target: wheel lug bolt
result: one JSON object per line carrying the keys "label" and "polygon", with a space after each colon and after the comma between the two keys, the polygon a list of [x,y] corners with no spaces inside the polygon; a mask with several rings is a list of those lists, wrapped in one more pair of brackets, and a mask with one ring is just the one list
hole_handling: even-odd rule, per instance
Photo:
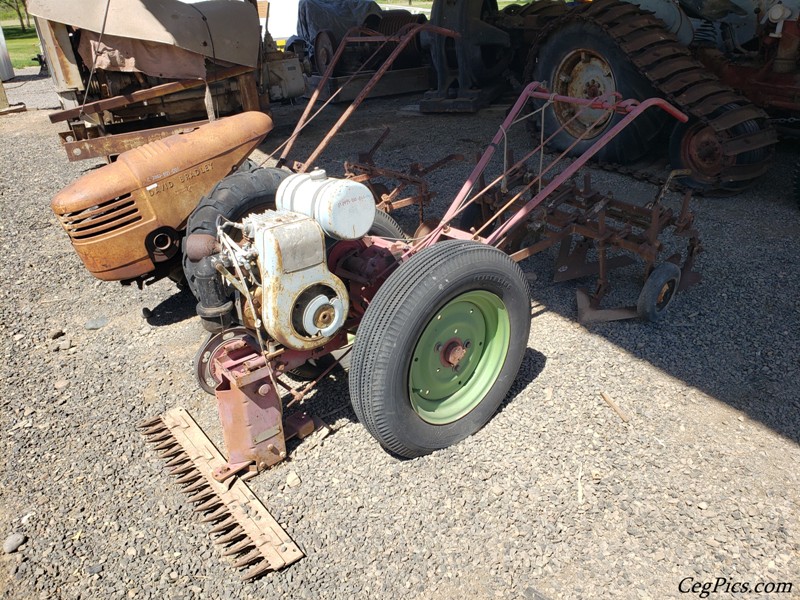
{"label": "wheel lug bolt", "polygon": [[465,349],[466,347],[467,349],[471,347],[471,342],[470,340],[466,340],[463,345]]}
{"label": "wheel lug bolt", "polygon": [[442,346],[442,344],[440,343],[436,343],[434,347],[434,351],[438,352],[441,350]]}

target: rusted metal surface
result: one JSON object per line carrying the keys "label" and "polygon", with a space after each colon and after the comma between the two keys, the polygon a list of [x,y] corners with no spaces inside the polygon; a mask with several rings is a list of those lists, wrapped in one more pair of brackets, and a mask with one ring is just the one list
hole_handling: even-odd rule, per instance
{"label": "rusted metal surface", "polygon": [[[114,156],[143,145],[176,134],[186,134],[209,122],[204,120],[185,124],[173,125],[133,132],[110,135],[103,135],[97,128],[73,127],[71,131],[59,133],[64,148],[70,161],[75,161],[108,156]],[[85,132],[86,137],[76,139],[80,132]]]}
{"label": "rusted metal surface", "polygon": [[142,276],[153,271],[158,263],[168,261],[177,255],[186,220],[201,197],[209,192],[217,182],[233,171],[272,128],[272,120],[262,113],[250,112],[207,124],[188,134],[171,136],[121,154],[117,162],[88,173],[58,193],[50,205],[69,235],[76,251],[88,269],[95,277],[105,280],[127,280]]}
{"label": "rusted metal surface", "polygon": [[49,21],[36,17],[35,19],[38,32],[43,46],[43,50],[48,58],[48,64],[57,93],[81,91],[85,89],[71,44],[69,42],[69,32],[64,24]]}
{"label": "rusted metal surface", "polygon": [[[345,176],[356,181],[366,184],[373,193],[378,210],[388,212],[411,205],[417,205],[420,224],[425,220],[424,209],[435,195],[429,188],[425,176],[453,161],[463,160],[463,155],[451,154],[426,167],[418,163],[412,163],[407,173],[393,169],[383,168],[375,164],[374,156],[389,134],[391,129],[387,127],[377,141],[368,151],[359,153],[357,162],[344,162]],[[393,184],[387,187],[387,183]]]}
{"label": "rusted metal surface", "polygon": [[241,66],[236,66],[221,70],[210,73],[206,81],[200,80],[184,80],[162,84],[149,88],[138,90],[124,95],[120,95],[91,102],[76,108],[55,112],[49,115],[50,122],[55,123],[118,108],[131,104],[150,100],[185,90],[200,87],[215,82],[230,78],[234,78],[253,71],[253,67]]}
{"label": "rusted metal surface", "polygon": [[394,48],[351,104],[344,112],[305,161],[296,165],[296,171],[301,172],[309,171],[333,138],[357,108],[369,95],[373,89],[412,40],[423,31],[440,36],[457,37],[455,33],[450,30],[425,24],[406,24],[394,34],[386,36],[364,27],[351,28],[340,43],[318,84],[286,145],[282,151],[278,162],[279,166],[285,164],[297,137],[312,118],[312,112],[317,102],[321,97],[328,81],[331,77],[348,44],[355,43],[375,43],[380,44],[375,54],[388,43],[396,44]]}
{"label": "rusted metal surface", "polygon": [[159,417],[142,422],[139,427],[147,442],[152,443],[160,458],[164,459],[171,475],[175,476],[194,511],[201,514],[201,521],[211,525],[210,538],[221,547],[222,555],[232,557],[234,567],[241,569],[242,580],[251,580],[271,571],[283,568],[301,559],[304,554],[242,479],[234,476],[221,481],[213,476],[226,465],[222,455],[185,409],[176,408]]}
{"label": "rusted metal surface", "polygon": [[[600,303],[609,290],[608,271],[632,263],[635,257],[643,261],[645,278],[652,271],[662,247],[660,236],[668,230],[688,241],[683,264],[680,255],[667,258],[682,268],[681,289],[699,281],[699,275],[693,271],[694,260],[701,247],[689,205],[690,193],[685,196],[678,215],[662,205],[669,181],[647,207],[620,200],[593,190],[588,175],[582,188],[573,181],[580,169],[612,138],[650,108],[658,108],[683,121],[688,117],[659,98],[640,102],[605,96],[591,99],[567,97],[545,91],[538,82],[532,82],[522,93],[445,214],[440,224],[413,246],[413,252],[437,242],[440,238],[473,239],[504,249],[519,261],[560,243],[560,251],[556,267],[556,281],[563,281],[589,275],[597,275],[596,285],[588,295],[593,320],[612,320],[612,313],[598,314]],[[573,145],[592,135],[593,128],[602,125],[613,111],[625,116],[579,157],[565,164],[562,160],[570,153],[571,147],[545,161],[548,138],[544,136],[535,148],[517,162],[508,151],[502,157],[503,171],[487,185],[485,175],[490,162],[512,128],[523,121],[519,116],[531,99],[539,101],[538,111],[552,110],[559,105],[571,104],[572,120],[583,124],[583,132]],[[468,231],[454,224],[471,205],[481,206],[484,217]],[[614,313],[613,319],[635,316],[635,312],[621,310]],[[627,252],[630,256],[608,256],[610,249]],[[591,248],[597,253],[597,261],[586,260]],[[531,167],[526,163],[535,156],[539,167]],[[591,315],[585,308],[580,316],[588,319]]]}
{"label": "rusted metal surface", "polygon": [[[595,0],[564,13],[562,17],[549,22],[545,28],[539,31],[529,56],[535,58],[541,43],[552,35],[558,35],[559,28],[568,23],[581,23],[602,28],[639,71],[652,85],[654,90],[694,120],[689,126],[675,131],[674,136],[681,132],[689,139],[683,142],[684,158],[690,159],[682,165],[693,169],[692,179],[712,188],[736,190],[767,171],[777,138],[775,130],[769,126],[766,112],[752,105],[751,100],[766,108],[766,98],[759,98],[760,90],[769,90],[770,80],[782,85],[790,82],[777,79],[775,74],[757,77],[744,66],[737,77],[734,71],[740,67],[723,59],[725,70],[700,54],[701,63],[695,60],[687,47],[665,30],[662,21],[630,4],[617,0]],[[746,106],[751,114],[746,126],[736,123],[713,127],[714,120],[729,111]],[[719,160],[709,157],[709,138],[714,138],[712,143],[723,152]],[[638,43],[645,39],[648,31],[661,37],[661,41],[655,44]],[[796,94],[797,79],[781,93]],[[712,76],[708,71],[718,71],[721,81]],[[531,61],[527,69],[529,77],[534,66]],[[691,139],[698,135],[704,138],[698,142]],[[793,110],[800,108],[795,97]]]}

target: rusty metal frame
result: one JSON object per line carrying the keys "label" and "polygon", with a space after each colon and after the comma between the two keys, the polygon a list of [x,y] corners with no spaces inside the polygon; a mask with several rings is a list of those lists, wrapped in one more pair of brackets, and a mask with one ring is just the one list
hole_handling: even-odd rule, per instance
{"label": "rusty metal frame", "polygon": [[117,155],[147,143],[162,139],[174,134],[190,133],[209,121],[203,120],[193,122],[118,134],[105,135],[96,127],[86,127],[82,124],[73,124],[71,131],[59,133],[63,147],[70,161],[76,161],[94,158]]}
{"label": "rusty metal frame", "polygon": [[224,466],[225,461],[220,452],[185,409],[175,408],[160,416],[140,423],[139,428],[146,441],[153,444],[160,457],[165,460],[170,475],[175,476],[194,512],[201,514],[201,521],[212,525],[210,533],[213,542],[223,548],[222,555],[232,557],[236,568],[249,568],[241,573],[242,580],[252,580],[265,573],[283,568],[301,559],[304,555],[302,551],[253,493],[242,478],[236,477],[220,480],[213,475]]}
{"label": "rusty metal frame", "polygon": [[[284,146],[278,161],[279,168],[287,163],[287,158],[299,134],[313,118],[312,112],[335,68],[344,53],[346,46],[352,43],[378,43],[382,45],[364,63],[368,63],[384,45],[391,42],[397,44],[391,53],[317,146],[303,163],[294,162],[294,170],[301,173],[309,170],[352,114],[369,95],[378,82],[390,68],[405,48],[416,35],[423,31],[448,37],[458,37],[457,33],[447,29],[426,24],[406,24],[394,34],[387,36],[364,27],[352,27],[343,38],[320,80],[293,132]],[[361,71],[357,71],[350,77],[351,81]],[[331,102],[331,97],[326,103]]]}
{"label": "rusty metal frame", "polygon": [[[685,195],[679,215],[663,206],[662,201],[671,179],[646,208],[594,192],[587,174],[582,190],[573,182],[578,171],[609,141],[649,108],[659,108],[684,123],[688,117],[663,100],[656,98],[643,101],[623,100],[613,95],[590,99],[578,99],[549,93],[536,81],[525,88],[437,226],[406,251],[406,257],[445,238],[475,240],[506,250],[515,261],[520,261],[557,244],[561,245],[557,265],[556,282],[597,274],[597,281],[592,292],[579,292],[579,316],[581,320],[611,320],[636,316],[635,309],[600,310],[600,303],[610,289],[608,271],[635,262],[631,256],[607,256],[610,248],[625,251],[644,260],[644,277],[651,272],[662,246],[659,237],[666,229],[673,228],[674,234],[689,239],[683,264],[680,254],[667,258],[682,268],[681,289],[698,282],[700,276],[692,270],[695,258],[701,247],[689,205],[690,194]],[[610,111],[624,115],[612,128],[597,139],[587,150],[552,177],[546,177],[582,140],[582,136],[545,165],[543,160],[547,146],[560,130],[552,133],[517,162],[506,151],[503,173],[486,185],[485,171],[496,152],[501,149],[510,129],[527,117],[518,118],[532,99],[539,102],[536,112],[546,110],[556,103],[568,103],[576,106],[572,120],[588,109],[603,111],[597,119],[598,125]],[[477,228],[467,231],[454,226],[452,221],[474,202],[483,205],[489,218]],[[544,239],[516,250],[530,224]],[[534,174],[525,163],[536,155],[540,157],[539,172]],[[597,262],[587,262],[588,249],[593,246],[597,252]],[[492,223],[496,224],[494,231],[487,231]]]}
{"label": "rusty metal frame", "polygon": [[[424,208],[436,194],[430,191],[425,176],[451,162],[463,160],[463,154],[451,154],[427,166],[412,162],[407,173],[400,171],[381,167],[375,164],[374,155],[392,131],[387,127],[375,143],[368,151],[359,153],[357,162],[346,161],[344,165],[345,177],[366,184],[372,191],[375,197],[378,209],[388,212],[408,206],[417,205],[420,224],[425,220]],[[391,189],[376,180],[398,182]],[[408,189],[414,190],[410,195],[405,195]]]}

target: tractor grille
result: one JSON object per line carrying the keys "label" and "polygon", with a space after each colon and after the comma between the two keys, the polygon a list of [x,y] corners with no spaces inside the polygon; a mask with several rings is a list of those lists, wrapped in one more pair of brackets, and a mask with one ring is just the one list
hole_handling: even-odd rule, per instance
{"label": "tractor grille", "polygon": [[129,193],[119,197],[82,210],[58,215],[62,225],[72,239],[77,240],[83,240],[107,234],[121,229],[142,219],[139,209]]}

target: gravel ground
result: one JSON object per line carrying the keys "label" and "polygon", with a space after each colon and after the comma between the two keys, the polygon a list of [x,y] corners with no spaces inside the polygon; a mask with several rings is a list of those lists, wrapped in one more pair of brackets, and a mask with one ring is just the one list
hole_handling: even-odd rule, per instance
{"label": "gravel ground", "polygon": [[[0,326],[3,357],[0,402],[0,541],[21,533],[25,541],[15,552],[0,554],[0,594],[5,598],[464,598],[678,598],[680,581],[794,582],[791,597],[798,598],[800,444],[800,274],[797,267],[800,212],[789,194],[787,174],[798,159],[798,148],[781,147],[775,167],[760,185],[733,199],[694,199],[705,248],[698,265],[705,281],[679,297],[663,326],[630,321],[584,327],[575,321],[575,284],[552,284],[552,255],[539,255],[522,266],[538,276],[532,284],[534,318],[527,354],[511,395],[484,430],[456,446],[416,460],[401,461],[382,451],[351,412],[345,378],[326,381],[309,401],[310,409],[333,424],[328,438],[293,445],[289,460],[249,483],[308,556],[289,568],[244,585],[215,547],[152,452],[134,430],[135,422],[178,405],[186,407],[218,444],[222,441],[214,400],[195,386],[191,360],[203,336],[190,299],[165,280],[143,290],[95,281],[83,267],[49,209],[51,195],[97,164],[67,162],[45,110],[0,117],[0,228],[4,241],[0,280]],[[367,103],[320,162],[335,174],[389,124],[395,129],[377,158],[382,165],[401,167],[414,160],[429,163],[454,150],[471,157],[488,141],[504,115],[502,106],[471,116],[420,117],[407,108],[413,96]],[[470,167],[465,162],[434,173],[429,180],[439,194],[433,214],[454,194]],[[623,197],[652,198],[654,187],[602,172],[595,174],[597,186]],[[280,107],[264,149],[272,149],[299,115],[298,107]],[[623,271],[615,276],[619,299],[633,288],[633,272]],[[607,391],[631,418],[624,424],[599,395]],[[291,471],[302,479],[298,488],[285,485]],[[408,228],[415,217],[409,210],[398,217]],[[19,102],[23,88],[9,89],[9,100]],[[299,145],[297,157],[307,156],[310,138]],[[324,120],[308,137],[324,132]],[[714,597],[760,597],[718,593]]]}

